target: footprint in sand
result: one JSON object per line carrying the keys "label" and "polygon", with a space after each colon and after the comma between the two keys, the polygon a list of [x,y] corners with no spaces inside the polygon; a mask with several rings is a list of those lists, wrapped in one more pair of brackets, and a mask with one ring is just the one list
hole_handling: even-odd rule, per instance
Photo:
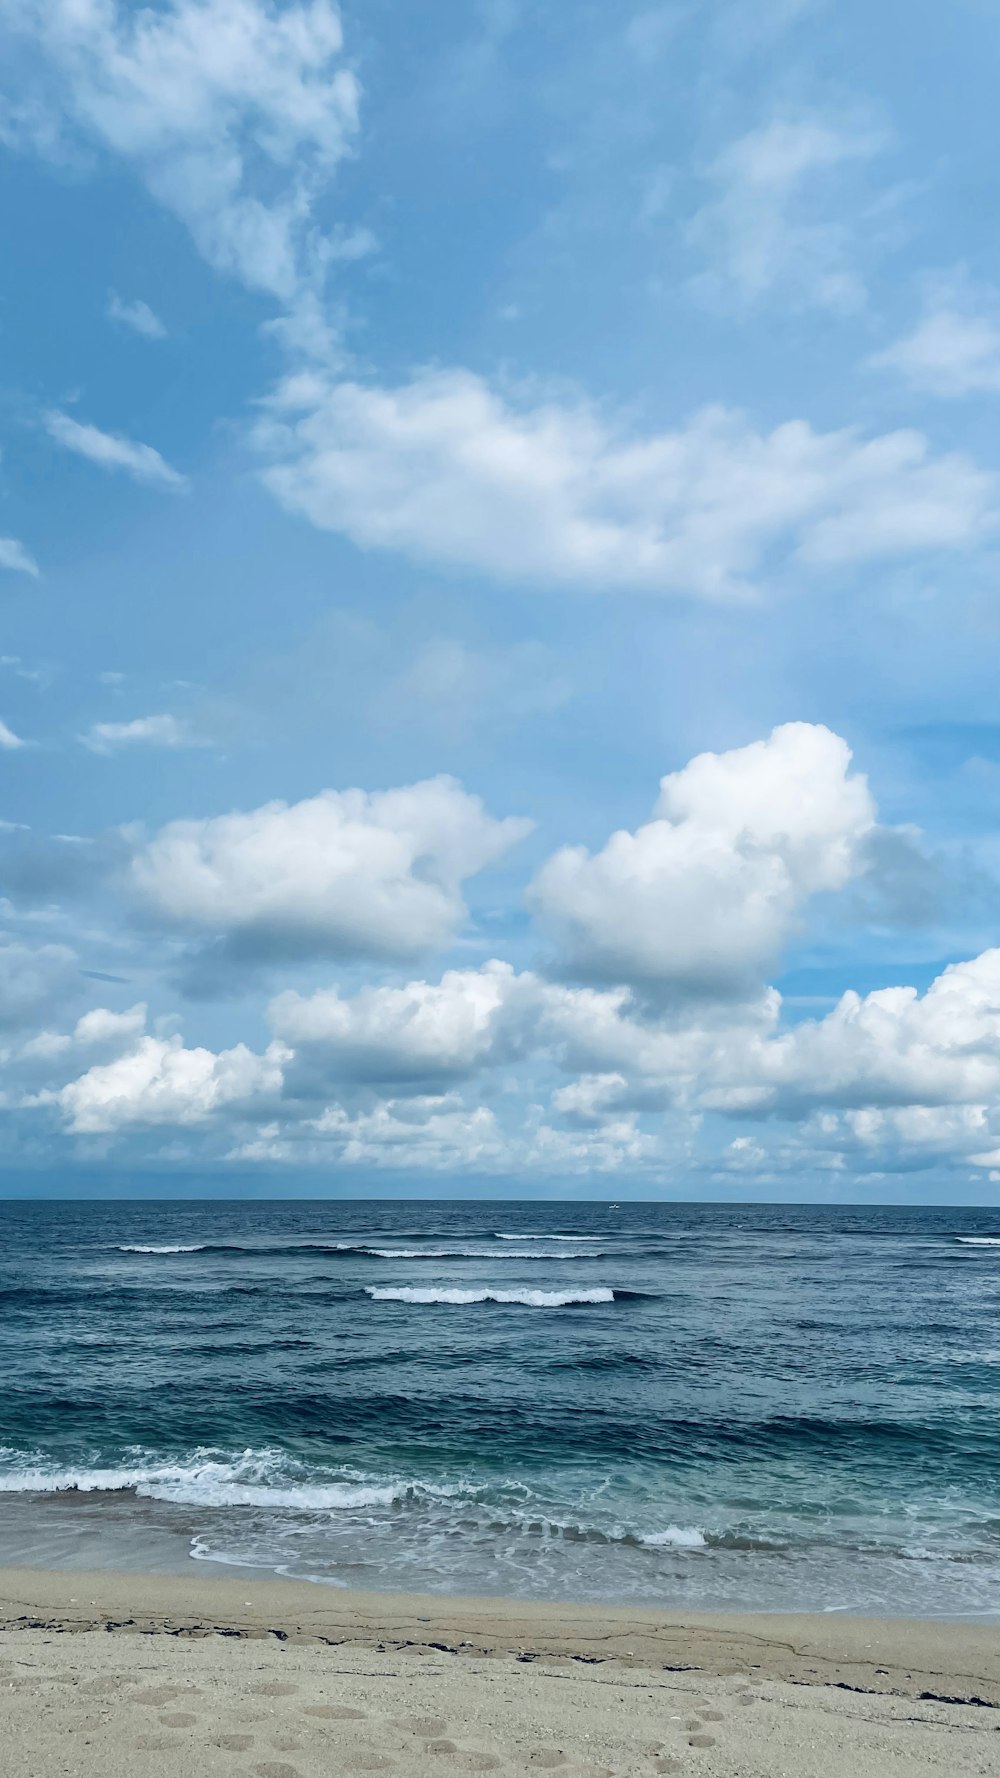
{"label": "footprint in sand", "polygon": [[179,1698],[195,1695],[190,1688],[167,1685],[161,1685],[137,1691],[131,1694],[130,1702],[154,1705],[166,1705]]}
{"label": "footprint in sand", "polygon": [[533,1765],[545,1769],[553,1769],[567,1764],[567,1758],[560,1749],[544,1748],[532,1750],[529,1754],[529,1762]]}
{"label": "footprint in sand", "polygon": [[223,1750],[241,1752],[247,1751],[253,1746],[254,1736],[247,1734],[233,1733],[218,1735],[213,1740],[213,1745]]}
{"label": "footprint in sand", "polygon": [[183,1711],[175,1711],[162,1714],[158,1719],[163,1726],[180,1728],[188,1727],[196,1723],[198,1719],[195,1714]]}
{"label": "footprint in sand", "polygon": [[444,1719],[433,1717],[406,1717],[396,1720],[396,1726],[422,1737],[434,1737],[445,1734],[448,1725]]}
{"label": "footprint in sand", "polygon": [[708,1748],[716,1745],[716,1738],[712,1735],[704,1733],[698,1733],[689,1736],[688,1745],[692,1747],[703,1748]]}
{"label": "footprint in sand", "polygon": [[653,1763],[654,1769],[657,1773],[664,1774],[680,1773],[683,1769],[682,1761],[670,1755],[664,1755],[654,1759]]}
{"label": "footprint in sand", "polygon": [[366,1720],[366,1712],[346,1706],[320,1705],[307,1705],[303,1707],[303,1714],[328,1720]]}
{"label": "footprint in sand", "polygon": [[427,1741],[426,1746],[426,1751],[438,1754],[455,1754],[458,1750],[457,1744],[453,1740],[443,1737],[436,1737]]}
{"label": "footprint in sand", "polygon": [[268,1762],[257,1765],[252,1769],[257,1778],[301,1778],[298,1770],[286,1762]]}
{"label": "footprint in sand", "polygon": [[262,1683],[252,1688],[255,1695],[271,1697],[283,1697],[295,1695],[300,1689],[298,1685],[288,1682],[272,1681]]}
{"label": "footprint in sand", "polygon": [[725,1719],[725,1713],[716,1709],[706,1708],[701,1711],[702,1720],[709,1721],[720,1722]]}
{"label": "footprint in sand", "polygon": [[459,1749],[461,1765],[466,1769],[476,1772],[489,1772],[498,1770],[501,1765],[500,1759],[494,1754],[477,1750]]}

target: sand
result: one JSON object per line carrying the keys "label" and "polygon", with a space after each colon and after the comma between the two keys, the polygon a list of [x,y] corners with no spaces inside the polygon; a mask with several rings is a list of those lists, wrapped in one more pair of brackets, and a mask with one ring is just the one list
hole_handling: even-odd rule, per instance
{"label": "sand", "polygon": [[1000,1630],[973,1625],[821,1616],[713,1616],[431,1597],[361,1594],[289,1581],[0,1570],[0,1773],[22,1778],[328,1778],[378,1772],[412,1778],[551,1772],[558,1778],[650,1778],[662,1773],[759,1778],[922,1778],[927,1774],[1000,1773]]}

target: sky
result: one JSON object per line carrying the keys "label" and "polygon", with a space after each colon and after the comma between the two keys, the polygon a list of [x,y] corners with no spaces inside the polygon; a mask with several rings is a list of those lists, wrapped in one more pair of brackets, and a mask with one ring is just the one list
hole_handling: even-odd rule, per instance
{"label": "sky", "polygon": [[1000,13],[985,1],[707,0],[613,6],[531,0],[357,0],[0,0],[0,778],[0,1192],[557,1196],[993,1203],[1000,1193],[1000,458],[1000,245],[996,233]]}

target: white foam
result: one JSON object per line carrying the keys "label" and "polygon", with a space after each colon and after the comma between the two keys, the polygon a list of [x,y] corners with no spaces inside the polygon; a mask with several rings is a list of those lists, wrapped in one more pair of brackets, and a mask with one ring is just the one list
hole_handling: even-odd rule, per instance
{"label": "white foam", "polygon": [[334,1483],[297,1483],[286,1478],[269,1483],[266,1472],[278,1466],[270,1453],[245,1453],[242,1459],[192,1461],[186,1464],[140,1464],[130,1467],[75,1469],[28,1467],[0,1472],[0,1493],[133,1492],[140,1497],[177,1504],[331,1511],[389,1505],[407,1493],[406,1484],[345,1481]]}
{"label": "white foam", "polygon": [[376,1300],[425,1305],[430,1304],[464,1306],[481,1303],[512,1304],[540,1308],[550,1308],[581,1304],[601,1304],[614,1302],[614,1290],[604,1287],[585,1290],[548,1291],[527,1289],[479,1289],[403,1287],[365,1287],[368,1295]]}
{"label": "white foam", "polygon": [[640,1540],[643,1545],[654,1547],[667,1546],[688,1549],[701,1549],[707,1547],[705,1536],[698,1528],[670,1526],[663,1530],[643,1536]]}
{"label": "white foam", "polygon": [[963,1237],[959,1236],[956,1238],[960,1244],[991,1247],[1000,1247],[1000,1237],[970,1236]]}
{"label": "white foam", "polygon": [[589,1242],[598,1240],[602,1237],[595,1235],[567,1235],[553,1234],[546,1232],[502,1232],[496,1231],[495,1238],[501,1240],[551,1240],[561,1242],[583,1241]]}
{"label": "white foam", "polygon": [[581,1258],[600,1257],[590,1250],[584,1252],[568,1251],[561,1249],[507,1249],[499,1253],[495,1249],[473,1248],[429,1249],[403,1249],[370,1247],[356,1249],[360,1253],[391,1259],[448,1259],[469,1258],[498,1260],[541,1260],[546,1259],[563,1261]]}
{"label": "white foam", "polygon": [[173,1482],[156,1482],[138,1486],[136,1491],[142,1497],[180,1504],[276,1508],[330,1511],[391,1505],[400,1495],[400,1490],[390,1484],[384,1487],[342,1484],[312,1485],[305,1484],[284,1488],[235,1482],[221,1477],[215,1478],[200,1476]]}
{"label": "white foam", "polygon": [[148,1254],[152,1255],[188,1253],[205,1250],[205,1244],[176,1244],[142,1245],[119,1245],[116,1250],[123,1253]]}

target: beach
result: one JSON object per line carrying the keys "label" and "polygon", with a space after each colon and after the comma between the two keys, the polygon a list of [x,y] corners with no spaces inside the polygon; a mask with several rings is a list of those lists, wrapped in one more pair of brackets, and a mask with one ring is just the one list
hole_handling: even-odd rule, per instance
{"label": "beach", "polygon": [[717,1615],[349,1591],[276,1580],[6,1569],[0,1573],[0,1771],[17,1778],[189,1778],[193,1774],[263,1778],[326,1778],[332,1773],[558,1772],[568,1778],[627,1778],[665,1773],[741,1778],[907,1778],[1000,1771],[1000,1630],[973,1624],[854,1618],[837,1615]]}

